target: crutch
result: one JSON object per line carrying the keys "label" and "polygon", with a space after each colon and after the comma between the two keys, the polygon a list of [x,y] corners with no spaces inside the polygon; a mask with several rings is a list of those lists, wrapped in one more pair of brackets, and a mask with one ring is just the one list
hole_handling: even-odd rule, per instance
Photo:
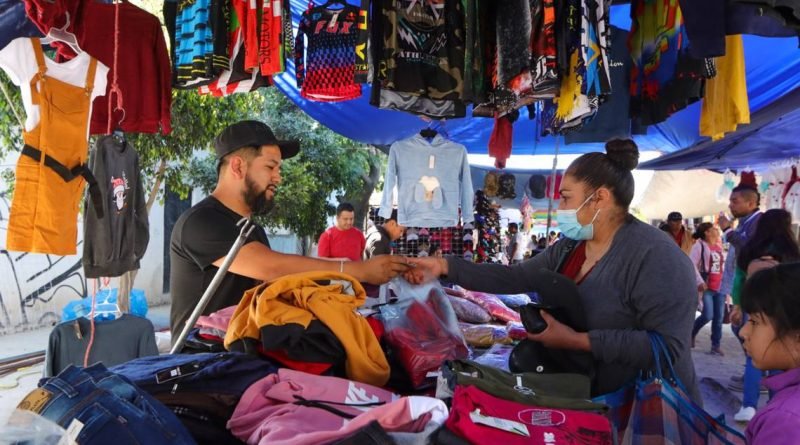
{"label": "crutch", "polygon": [[237,226],[241,226],[240,233],[238,237],[232,246],[208,287],[197,304],[191,315],[185,324],[180,334],[174,343],[170,353],[175,354],[181,350],[189,333],[208,304],[213,294],[215,293],[228,269],[246,240],[249,236],[255,227],[248,216],[238,221]]}

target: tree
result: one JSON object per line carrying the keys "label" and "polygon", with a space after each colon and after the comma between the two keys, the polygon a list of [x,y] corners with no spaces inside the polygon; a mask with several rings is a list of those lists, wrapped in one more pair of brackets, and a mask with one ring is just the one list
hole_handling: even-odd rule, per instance
{"label": "tree", "polygon": [[[302,240],[302,254],[307,254],[312,244],[326,228],[328,219],[335,211],[335,206],[331,202],[332,197],[341,202],[347,200],[357,208],[357,221],[363,221],[370,196],[381,175],[381,167],[385,162],[385,156],[376,149],[338,135],[311,118],[275,88],[260,90],[265,104],[260,118],[271,127],[279,139],[298,139],[301,146],[300,154],[284,163],[282,169],[282,183],[277,191],[275,207],[269,215],[260,222],[268,228],[287,228]],[[207,192],[213,189],[216,179],[215,163],[213,157],[195,159],[190,167],[195,180],[192,184]]]}

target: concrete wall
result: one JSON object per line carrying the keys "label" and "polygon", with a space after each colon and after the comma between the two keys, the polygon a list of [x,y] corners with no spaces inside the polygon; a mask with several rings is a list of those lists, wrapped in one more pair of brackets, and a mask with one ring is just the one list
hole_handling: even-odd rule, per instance
{"label": "concrete wall", "polygon": [[[59,321],[62,309],[66,303],[94,292],[98,285],[95,279],[86,281],[81,264],[81,255],[83,243],[82,216],[78,222],[77,255],[63,256],[10,252],[5,249],[8,219],[11,202],[3,193],[0,197],[0,335],[51,326]],[[144,290],[150,306],[167,303],[170,299],[162,293],[163,233],[163,208],[156,203],[150,214],[150,242],[134,286]],[[117,286],[117,279],[111,279],[109,286]],[[0,181],[0,190],[5,190],[7,186]]]}

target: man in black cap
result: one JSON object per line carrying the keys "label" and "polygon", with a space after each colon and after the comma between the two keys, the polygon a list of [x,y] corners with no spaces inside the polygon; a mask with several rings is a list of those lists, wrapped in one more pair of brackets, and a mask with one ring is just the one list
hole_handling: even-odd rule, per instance
{"label": "man in black cap", "polygon": [[369,259],[376,256],[390,254],[391,252],[391,243],[401,238],[404,233],[406,228],[397,222],[397,209],[393,209],[391,216],[379,225],[375,225],[369,228],[366,235],[366,245],[363,254],[363,259]]}
{"label": "man in black cap", "polygon": [[[242,121],[225,128],[214,142],[218,163],[218,183],[212,194],[181,215],[173,228],[170,247],[170,282],[172,298],[170,328],[174,337],[180,332],[241,231],[236,222],[247,216],[264,215],[271,210],[277,188],[281,181],[280,168],[283,160],[293,157],[299,152],[299,142],[278,140],[268,126],[258,121]],[[363,282],[382,284],[407,269],[407,261],[404,257],[384,256],[361,262],[328,261],[271,251],[264,229],[258,226],[250,235],[234,260],[204,312],[209,314],[225,307],[238,304],[244,292],[262,281],[270,281],[290,274],[317,270],[344,272]]]}
{"label": "man in black cap", "polygon": [[689,255],[694,241],[690,233],[683,224],[683,217],[681,213],[676,211],[668,213],[667,222],[661,226],[661,229],[668,233],[676,242],[681,249],[687,255]]}

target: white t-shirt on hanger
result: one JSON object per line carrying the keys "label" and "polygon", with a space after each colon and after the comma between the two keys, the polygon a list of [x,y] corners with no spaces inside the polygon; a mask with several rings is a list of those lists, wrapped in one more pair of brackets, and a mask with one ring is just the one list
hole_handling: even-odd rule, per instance
{"label": "white t-shirt on hanger", "polygon": [[[30,81],[38,71],[38,67],[31,39],[27,38],[16,38],[0,51],[0,67],[6,72],[13,83],[20,87],[26,115],[25,130],[30,132],[38,125],[40,117],[39,106],[32,104],[31,97]],[[87,70],[90,62],[90,54],[82,52],[70,61],[58,63],[46,56],[44,57],[48,76],[78,87],[84,87],[86,83]],[[91,101],[106,94],[107,80],[109,68],[98,61],[95,75],[94,86],[92,92]],[[87,121],[87,140],[89,135],[89,125]],[[91,102],[90,104],[90,117],[91,115]]]}

